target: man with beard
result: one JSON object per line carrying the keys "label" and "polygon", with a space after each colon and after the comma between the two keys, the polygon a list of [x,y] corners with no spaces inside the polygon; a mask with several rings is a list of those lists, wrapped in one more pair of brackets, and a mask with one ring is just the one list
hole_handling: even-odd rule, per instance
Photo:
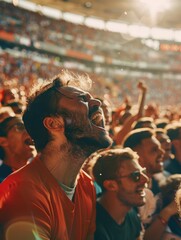
{"label": "man with beard", "polygon": [[[158,194],[156,197],[152,196],[160,191],[158,184],[153,180],[153,174],[158,173],[163,171],[163,163],[164,151],[162,150],[160,142],[156,138],[153,130],[149,128],[142,128],[140,129],[132,130],[125,138],[123,142],[123,147],[129,147],[133,150],[137,152],[139,156],[139,161],[140,165],[144,168],[145,167],[147,171],[147,175],[150,179],[149,183],[151,191],[147,193],[146,204],[139,209],[143,223],[144,222],[146,229],[144,239],[147,240],[152,240],[154,235],[154,240],[159,240],[163,238],[162,237],[166,228],[168,222],[171,216],[176,214],[177,210],[175,202],[173,201],[160,211],[159,209],[156,209],[157,205],[156,206],[156,201],[158,201]],[[147,204],[151,202],[151,205]],[[158,233],[155,236],[154,233]],[[155,206],[153,205],[155,201]]]}
{"label": "man with beard", "polygon": [[[146,167],[148,176],[152,179],[153,174],[158,173],[163,171],[163,162],[164,152],[159,141],[156,138],[153,131],[149,128],[139,128],[141,129],[132,130],[125,138],[123,142],[123,146],[125,147],[129,147],[138,153],[139,157],[139,162],[142,167]],[[155,194],[159,192],[157,183],[153,180],[152,184],[151,188],[154,193]]]}
{"label": "man with beard", "polygon": [[114,149],[106,150],[98,154],[95,165],[93,167],[93,174],[97,183],[99,184],[103,191],[101,196],[97,202],[96,225],[95,240],[101,240],[99,239],[109,240],[113,239],[130,240],[141,239],[142,234],[142,228],[141,221],[136,212],[134,208],[145,204],[145,188],[148,181],[148,177],[146,175],[146,169],[141,167],[138,162],[138,155],[133,151],[129,147],[124,149]]}
{"label": "man with beard", "polygon": [[94,98],[87,92],[81,89],[81,83],[85,85],[86,81],[91,79],[85,77],[81,79],[81,77],[77,75],[64,72],[48,83],[44,83],[41,87],[34,91],[30,98],[26,109],[23,116],[24,124],[34,143],[39,155],[32,162],[22,169],[6,179],[0,187],[0,220],[2,227],[3,239],[8,240],[40,239],[73,240],[88,240],[93,239],[95,228],[95,190],[91,180],[81,169],[84,162],[88,156],[96,150],[110,146],[111,140],[105,128],[103,115],[100,102]]}

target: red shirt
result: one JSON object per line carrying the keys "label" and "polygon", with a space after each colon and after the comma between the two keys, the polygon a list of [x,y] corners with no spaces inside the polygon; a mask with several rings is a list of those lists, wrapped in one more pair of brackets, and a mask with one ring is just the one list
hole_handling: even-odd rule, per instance
{"label": "red shirt", "polygon": [[91,179],[85,172],[81,171],[77,184],[73,199],[73,201],[69,200],[65,193],[61,188],[56,180],[41,161],[38,156],[34,161],[12,174],[0,185],[0,223],[7,230],[6,224],[15,219],[15,218],[26,219],[31,222],[36,226],[40,227],[43,233],[39,232],[39,236],[47,235],[52,240],[85,240],[89,234],[93,234],[95,230],[95,205],[96,199],[94,186]]}

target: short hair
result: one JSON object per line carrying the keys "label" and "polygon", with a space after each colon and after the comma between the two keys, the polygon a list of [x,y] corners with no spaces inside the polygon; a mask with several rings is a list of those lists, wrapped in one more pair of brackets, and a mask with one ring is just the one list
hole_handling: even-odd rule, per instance
{"label": "short hair", "polygon": [[97,155],[95,164],[94,165],[92,170],[95,180],[99,185],[102,189],[104,192],[105,190],[103,184],[105,180],[113,180],[117,178],[119,169],[120,168],[123,161],[130,160],[138,160],[138,156],[136,152],[135,152],[129,148],[124,148],[126,149],[111,149],[103,151]]}
{"label": "short hair", "polygon": [[[0,137],[6,137],[9,129],[9,127],[11,124],[11,122],[16,120],[17,121],[22,121],[20,117],[15,116],[13,117],[9,117],[5,118],[1,123],[0,121]],[[2,159],[2,161],[5,157],[5,151],[3,147],[1,145],[0,147],[0,159]]]}
{"label": "short hair", "polygon": [[172,142],[174,140],[177,139],[181,139],[181,123],[175,123],[171,124],[168,124],[166,128],[167,134]]}
{"label": "short hair", "polygon": [[62,73],[47,81],[44,81],[44,83],[39,85],[34,88],[31,94],[28,99],[27,106],[24,112],[23,117],[24,124],[27,131],[33,140],[37,151],[41,151],[46,145],[50,141],[51,137],[47,130],[43,124],[43,119],[47,116],[56,116],[57,114],[61,115],[61,110],[58,106],[59,101],[62,96],[58,89],[64,86],[69,86],[78,87],[82,89],[87,89],[91,87],[92,82],[88,75],[80,75],[67,71],[63,71]]}
{"label": "short hair", "polygon": [[166,118],[161,118],[163,119],[159,119],[155,120],[155,121],[157,128],[163,128],[163,129],[169,124],[169,120]]}
{"label": "short hair", "polygon": [[144,128],[148,126],[145,126],[145,124],[151,124],[155,126],[149,127],[153,129],[156,127],[156,126],[152,117],[143,117],[139,119],[134,123],[133,124],[132,129]]}
{"label": "short hair", "polygon": [[0,109],[0,122],[2,122],[5,118],[10,117],[16,116],[15,115],[15,114],[13,110],[10,106],[1,106]]}
{"label": "short hair", "polygon": [[157,128],[154,130],[155,134],[166,134],[167,136],[167,133],[165,129],[161,128]]}
{"label": "short hair", "polygon": [[127,134],[123,140],[123,147],[131,147],[129,148],[133,149],[142,143],[142,140],[150,138],[153,136],[154,136],[154,131],[152,129],[148,128],[139,128],[141,129],[136,129],[131,131]]}
{"label": "short hair", "polygon": [[0,121],[0,137],[6,137],[10,126],[12,121],[22,122],[22,119],[21,118],[17,116],[12,116],[14,117],[9,117],[5,118],[1,123]]}
{"label": "short hair", "polygon": [[16,114],[21,114],[23,110],[23,104],[20,100],[16,101],[18,100],[12,100],[10,101],[5,105],[11,107],[15,113]]}

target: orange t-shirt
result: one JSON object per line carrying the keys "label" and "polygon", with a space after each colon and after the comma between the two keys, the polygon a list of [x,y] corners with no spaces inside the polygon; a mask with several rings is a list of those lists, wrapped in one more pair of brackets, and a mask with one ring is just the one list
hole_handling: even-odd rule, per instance
{"label": "orange t-shirt", "polygon": [[38,157],[29,164],[9,176],[5,180],[0,186],[0,223],[7,231],[7,223],[8,223],[16,218],[21,219],[25,219],[32,222],[34,226],[38,226],[42,231],[39,232],[39,236],[46,236],[52,240],[85,240],[89,234],[93,234],[95,230],[95,213],[96,209],[95,206],[96,198],[94,186],[90,177],[85,172],[81,171],[79,177],[72,202],[61,188],[56,180]]}

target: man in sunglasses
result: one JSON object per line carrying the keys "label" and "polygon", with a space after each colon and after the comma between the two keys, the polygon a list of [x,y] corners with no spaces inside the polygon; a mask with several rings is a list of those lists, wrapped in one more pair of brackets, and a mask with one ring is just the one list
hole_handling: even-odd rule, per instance
{"label": "man in sunglasses", "polygon": [[93,168],[93,174],[97,183],[99,184],[103,191],[101,197],[98,199],[96,208],[97,212],[96,217],[96,225],[95,240],[105,239],[106,240],[115,239],[130,240],[141,239],[142,229],[141,221],[136,212],[134,208],[145,204],[145,189],[148,178],[146,174],[146,169],[141,167],[138,161],[138,155],[133,151],[129,147],[124,149],[112,149],[104,151],[98,154],[96,158],[96,162]]}
{"label": "man in sunglasses", "polygon": [[106,148],[110,145],[112,141],[105,127],[104,119],[100,101],[95,99],[85,90],[84,86],[90,86],[90,78],[87,76],[81,76],[64,71],[61,75],[57,76],[48,82],[44,81],[43,85],[37,87],[31,96],[23,117],[24,123],[27,130],[34,141],[35,146],[38,152],[38,156],[30,163],[20,170],[7,178],[0,187],[0,221],[3,227],[3,232],[6,240],[24,239],[37,240],[92,240],[95,229],[95,200],[96,202],[95,190],[91,178],[81,169],[87,157],[95,151],[102,148]]}
{"label": "man in sunglasses", "polygon": [[0,123],[0,157],[1,161],[0,170],[0,182],[2,182],[9,174],[27,164],[27,161],[31,159],[34,155],[35,151],[32,141],[25,128],[21,118],[16,116],[12,117],[11,116],[6,118]]}
{"label": "man in sunglasses", "polygon": [[[125,138],[123,142],[123,147],[129,147],[133,150],[136,151],[139,156],[139,162],[142,167],[146,167],[147,171],[147,175],[150,179],[149,183],[150,187],[150,195],[147,202],[149,201],[152,204],[158,200],[158,196],[154,197],[153,193],[158,193],[159,191],[158,186],[156,190],[156,184],[153,185],[153,174],[163,171],[163,163],[164,151],[162,150],[160,142],[156,139],[154,131],[149,128],[142,128],[140,129],[132,130]],[[167,224],[169,220],[172,215],[176,214],[177,210],[175,202],[174,201],[161,210],[156,209],[156,204],[153,206],[147,208],[143,208],[148,205],[146,204],[141,210],[142,220],[144,214],[144,223],[146,223],[145,239],[153,239],[154,232],[158,233],[154,236],[154,240],[160,240],[166,228]],[[150,208],[151,211],[146,212]],[[150,201],[151,197],[153,199]]]}

